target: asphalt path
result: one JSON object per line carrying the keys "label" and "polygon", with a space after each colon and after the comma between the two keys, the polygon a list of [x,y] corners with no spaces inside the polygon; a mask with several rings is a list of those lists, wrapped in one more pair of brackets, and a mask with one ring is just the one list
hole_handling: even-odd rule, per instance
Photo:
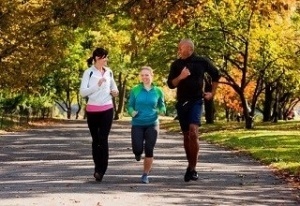
{"label": "asphalt path", "polygon": [[279,205],[299,205],[299,192],[281,179],[275,176],[269,167],[260,164],[248,157],[207,143],[203,141],[200,142],[200,153],[198,167],[199,181],[184,182],[183,178],[187,164],[184,153],[181,134],[177,133],[169,133],[162,130],[156,146],[154,162],[149,184],[141,184],[140,179],[142,172],[142,163],[135,160],[131,150],[130,133],[130,122],[115,121],[109,138],[110,156],[108,170],[101,183],[94,181],[93,174],[93,164],[91,154],[91,140],[86,123],[83,119],[82,121],[70,121],[57,125],[50,125],[21,132],[0,134],[0,206],[30,205],[56,206],[86,206],[137,205],[141,206],[179,205]]}

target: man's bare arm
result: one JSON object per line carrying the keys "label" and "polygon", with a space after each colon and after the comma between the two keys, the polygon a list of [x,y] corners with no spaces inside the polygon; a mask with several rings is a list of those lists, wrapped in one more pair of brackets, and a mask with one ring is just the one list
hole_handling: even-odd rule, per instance
{"label": "man's bare arm", "polygon": [[188,68],[186,67],[184,67],[181,72],[179,76],[178,76],[172,80],[172,83],[174,87],[177,87],[180,81],[186,78],[190,75],[190,72]]}

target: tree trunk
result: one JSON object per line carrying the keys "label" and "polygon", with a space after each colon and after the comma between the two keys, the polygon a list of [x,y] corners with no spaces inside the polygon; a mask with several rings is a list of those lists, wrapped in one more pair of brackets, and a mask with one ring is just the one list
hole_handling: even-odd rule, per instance
{"label": "tree trunk", "polygon": [[253,129],[254,127],[254,122],[253,117],[249,116],[248,115],[245,119],[246,124],[245,122],[246,126],[245,124],[246,129]]}
{"label": "tree trunk", "polygon": [[272,90],[271,86],[268,84],[267,83],[265,90],[265,96],[263,112],[263,122],[266,122],[271,120],[271,115],[273,99],[272,95],[274,90]]}
{"label": "tree trunk", "polygon": [[71,98],[71,92],[68,88],[66,91],[66,102],[65,104],[67,112],[67,119],[71,119],[71,113],[72,115],[71,106],[72,105]]}
{"label": "tree trunk", "polygon": [[118,79],[119,85],[118,84],[119,95],[119,99],[118,106],[117,106],[115,111],[115,115],[114,119],[116,120],[120,119],[123,115],[124,106],[125,106],[126,89],[127,79],[127,74],[124,78],[123,80],[122,76],[122,72],[120,72],[119,75]]}
{"label": "tree trunk", "polygon": [[67,119],[71,119],[71,108],[67,108]]}
{"label": "tree trunk", "polygon": [[[208,124],[213,124],[214,122],[215,111],[213,99],[212,100],[208,100],[204,99],[205,113],[205,117],[207,125]],[[205,76],[204,81],[204,92],[211,92],[212,90],[212,81],[210,77],[209,76]]]}
{"label": "tree trunk", "polygon": [[247,102],[243,93],[241,93],[240,96],[242,104],[243,109],[243,113],[245,120],[245,128],[248,129],[253,129],[254,127],[254,119],[252,115],[251,116],[251,111],[249,111],[249,106]]}
{"label": "tree trunk", "polygon": [[205,110],[205,115],[206,123],[209,124],[213,124],[214,122],[214,117],[215,113],[214,104],[213,100],[204,100]]}
{"label": "tree trunk", "polygon": [[275,92],[275,100],[273,108],[273,122],[276,123],[278,122],[279,114],[279,90],[277,85]]}
{"label": "tree trunk", "polygon": [[75,119],[77,120],[79,118],[79,114],[81,110],[82,106],[80,105],[82,105],[82,101],[79,94],[77,92],[77,98],[78,108],[76,112],[76,116]]}
{"label": "tree trunk", "polygon": [[230,120],[229,113],[229,109],[227,106],[225,109],[225,117],[228,123]]}

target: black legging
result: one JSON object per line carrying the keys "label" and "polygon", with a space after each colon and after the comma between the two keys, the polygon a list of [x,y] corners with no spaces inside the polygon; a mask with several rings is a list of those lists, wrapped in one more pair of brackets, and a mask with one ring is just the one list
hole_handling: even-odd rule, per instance
{"label": "black legging", "polygon": [[108,137],[112,125],[113,117],[113,109],[110,109],[105,111],[99,112],[87,112],[87,122],[92,138],[92,154],[95,166],[95,172],[98,172],[104,175],[107,169],[108,163],[109,154]]}
{"label": "black legging", "polygon": [[158,137],[159,129],[158,125],[142,126],[137,126],[133,125],[131,129],[132,148],[135,155],[140,155],[143,153],[143,149],[145,149],[145,157],[153,157],[153,153],[156,142]]}

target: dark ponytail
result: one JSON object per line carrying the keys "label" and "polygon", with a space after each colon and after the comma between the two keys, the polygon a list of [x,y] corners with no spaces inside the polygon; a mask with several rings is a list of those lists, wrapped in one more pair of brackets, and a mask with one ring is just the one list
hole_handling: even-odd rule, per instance
{"label": "dark ponytail", "polygon": [[93,57],[89,57],[91,58],[87,59],[87,63],[88,67],[92,66],[93,62]]}
{"label": "dark ponytail", "polygon": [[108,55],[108,51],[103,48],[96,48],[93,52],[92,58],[91,56],[88,60],[87,58],[87,62],[88,66],[91,66],[93,63],[93,61],[96,61],[96,57],[104,58]]}

